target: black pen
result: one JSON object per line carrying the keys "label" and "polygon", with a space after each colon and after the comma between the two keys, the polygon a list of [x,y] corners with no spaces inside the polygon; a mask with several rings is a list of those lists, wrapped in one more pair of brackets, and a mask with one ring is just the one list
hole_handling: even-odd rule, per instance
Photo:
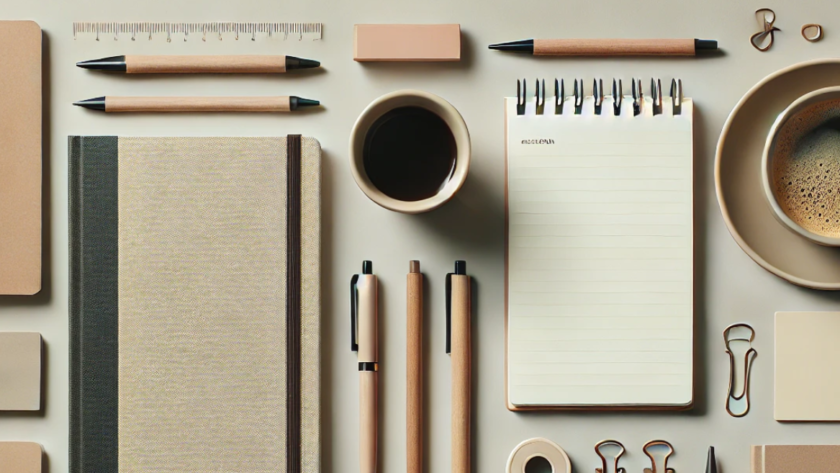
{"label": "black pen", "polygon": [[122,55],[78,62],[77,66],[82,68],[131,74],[199,73],[238,73],[255,74],[284,73],[291,70],[315,68],[320,67],[320,62],[291,56],[263,55],[231,55],[227,56],[205,55],[194,56],[178,55],[154,56],[132,55]]}

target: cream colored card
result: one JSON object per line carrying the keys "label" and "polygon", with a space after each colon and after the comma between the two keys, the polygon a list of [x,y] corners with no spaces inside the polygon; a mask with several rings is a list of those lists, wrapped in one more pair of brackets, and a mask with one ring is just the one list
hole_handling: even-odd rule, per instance
{"label": "cream colored card", "polygon": [[30,442],[0,442],[0,473],[42,473],[42,461],[43,453],[42,448],[39,444]]}
{"label": "cream colored card", "polygon": [[837,339],[840,332],[840,312],[776,312],[775,320],[775,420],[780,421],[840,421],[840,344]]}
{"label": "cream colored card", "polygon": [[41,409],[41,385],[42,341],[39,333],[19,332],[0,332],[0,411],[37,411]]}

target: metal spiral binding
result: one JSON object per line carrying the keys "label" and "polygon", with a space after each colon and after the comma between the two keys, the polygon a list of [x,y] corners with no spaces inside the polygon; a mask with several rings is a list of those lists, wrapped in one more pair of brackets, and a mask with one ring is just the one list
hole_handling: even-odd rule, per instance
{"label": "metal spiral binding", "polygon": [[[632,78],[631,83],[631,91],[633,116],[640,115],[645,105],[645,99],[641,79]],[[651,79],[650,92],[650,105],[653,116],[663,114],[662,88],[661,80],[657,79]],[[670,92],[672,112],[674,116],[681,115],[682,111],[683,91],[681,79],[672,79],[670,88]],[[563,79],[554,79],[554,115],[562,115],[566,100],[565,87]],[[535,81],[535,91],[534,98],[536,115],[545,115],[546,91],[545,79]],[[594,99],[594,111],[595,115],[601,115],[603,110],[603,102],[606,96],[602,79],[593,80],[592,95]],[[613,115],[620,116],[624,98],[623,87],[621,79],[613,79],[612,87]],[[585,94],[583,79],[574,79],[573,97],[574,101],[574,115],[582,114]],[[527,102],[526,79],[517,80],[517,102],[516,107],[517,115],[525,115]]]}

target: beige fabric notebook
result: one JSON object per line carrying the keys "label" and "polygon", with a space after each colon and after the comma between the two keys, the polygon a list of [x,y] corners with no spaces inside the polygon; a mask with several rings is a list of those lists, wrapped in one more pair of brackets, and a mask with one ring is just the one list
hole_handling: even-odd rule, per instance
{"label": "beige fabric notebook", "polygon": [[[286,471],[286,315],[286,138],[119,138],[119,472]],[[313,138],[302,139],[301,199],[302,345],[301,465],[306,473],[319,470],[319,306],[319,217],[320,148]],[[219,456],[220,451],[237,452]]]}
{"label": "beige fabric notebook", "polygon": [[509,409],[583,408],[688,408],[693,403],[693,296],[692,101],[684,99],[680,115],[673,115],[670,99],[664,101],[661,115],[653,116],[650,103],[644,104],[640,116],[633,115],[631,98],[625,97],[619,117],[614,115],[612,97],[605,98],[601,115],[595,115],[593,97],[585,98],[580,114],[575,114],[571,98],[566,99],[563,114],[554,115],[554,97],[547,97],[544,115],[537,115],[531,96],[523,115],[517,115],[516,98],[507,98],[507,396]]}
{"label": "beige fabric notebook", "polygon": [[840,446],[836,445],[760,445],[751,447],[751,473],[840,473]]}
{"label": "beige fabric notebook", "polygon": [[775,317],[775,401],[774,416],[777,421],[840,421],[840,345],[837,341],[837,337],[840,332],[840,312],[776,312]]}
{"label": "beige fabric notebook", "polygon": [[0,295],[33,295],[41,290],[42,172],[42,87],[41,83],[42,35],[40,27],[32,21],[0,21],[0,91],[0,194]]}
{"label": "beige fabric notebook", "polygon": [[40,333],[28,332],[0,332],[0,411],[37,411],[41,409],[42,357],[42,339]]}
{"label": "beige fabric notebook", "polygon": [[0,473],[42,473],[42,462],[43,452],[42,448],[39,444],[30,442],[0,442]]}

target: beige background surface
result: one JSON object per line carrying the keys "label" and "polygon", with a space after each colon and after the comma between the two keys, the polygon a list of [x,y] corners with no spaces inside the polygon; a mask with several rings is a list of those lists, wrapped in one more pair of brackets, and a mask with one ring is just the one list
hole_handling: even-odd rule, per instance
{"label": "beige background surface", "polygon": [[[502,472],[509,452],[524,439],[541,435],[566,448],[578,472],[592,471],[598,463],[592,447],[603,438],[617,438],[629,448],[622,464],[632,472],[649,464],[640,447],[657,436],[671,441],[677,450],[670,463],[678,472],[702,471],[707,445],[715,444],[724,472],[748,472],[750,443],[840,443],[840,425],[777,424],[773,419],[773,313],[778,310],[836,310],[840,296],[797,288],[763,271],[740,250],[725,229],[714,195],[712,179],[714,145],[727,114],[746,90],[768,73],[801,60],[836,55],[840,47],[840,3],[812,0],[760,3],[742,0],[602,2],[431,0],[410,3],[379,0],[274,2],[266,0],[213,1],[153,0],[144,1],[1,1],[4,18],[38,20],[46,34],[47,175],[51,190],[47,195],[47,280],[38,299],[0,298],[0,330],[39,331],[44,335],[48,365],[46,410],[40,415],[0,415],[0,440],[28,440],[43,443],[53,472],[67,472],[68,339],[67,168],[66,137],[70,134],[176,135],[278,135],[294,132],[317,137],[324,147],[324,367],[324,425],[324,472],[357,471],[357,358],[349,349],[348,281],[364,259],[371,259],[381,282],[382,314],[382,472],[404,470],[405,279],[409,259],[420,259],[428,286],[426,339],[428,472],[449,471],[450,406],[449,359],[444,352],[444,278],[456,258],[465,259],[476,284],[474,331],[474,471]],[[696,105],[697,215],[697,407],[687,413],[511,413],[505,409],[503,383],[503,96],[514,93],[516,77],[623,77],[680,77]],[[355,118],[370,101],[386,92],[409,87],[421,88],[447,98],[461,111],[471,131],[474,157],[467,182],[455,200],[429,215],[409,216],[391,213],[373,204],[359,191],[349,173],[348,137]],[[324,22],[324,39],[319,42],[249,40],[217,42],[71,39],[72,20],[98,20],[312,20]],[[323,61],[323,72],[267,77],[117,77],[75,69],[74,62],[113,54],[294,54]],[[103,94],[173,95],[295,94],[324,101],[325,111],[304,114],[253,116],[238,115],[108,116],[76,109],[69,103]],[[487,51],[487,43],[532,37],[697,37],[719,39],[727,55],[711,59],[537,59]],[[465,47],[462,62],[442,64],[360,64],[352,61],[352,24],[365,22],[460,22]],[[723,348],[722,330],[734,321],[751,321],[757,330],[751,413],[744,419],[732,419],[723,411],[729,364]],[[752,11],[768,5],[778,14],[776,44],[769,53],[756,52],[747,40],[757,30]],[[808,44],[798,33],[802,24],[821,21],[827,34],[822,43]]]}

